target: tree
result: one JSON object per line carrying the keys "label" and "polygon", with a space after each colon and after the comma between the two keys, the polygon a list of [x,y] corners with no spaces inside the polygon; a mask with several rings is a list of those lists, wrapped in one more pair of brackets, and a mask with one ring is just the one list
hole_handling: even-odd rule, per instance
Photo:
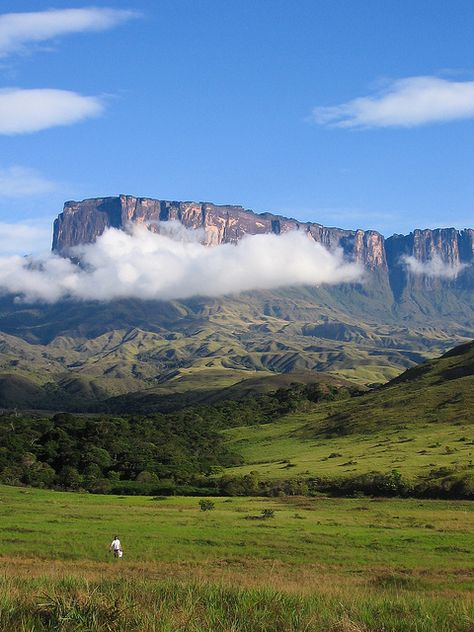
{"label": "tree", "polygon": [[141,471],[137,476],[135,480],[138,482],[143,483],[158,483],[159,481],[158,476],[152,472],[146,471]]}
{"label": "tree", "polygon": [[83,482],[83,478],[75,467],[71,466],[65,466],[60,472],[58,476],[59,482],[62,486],[68,489],[78,489],[82,486]]}

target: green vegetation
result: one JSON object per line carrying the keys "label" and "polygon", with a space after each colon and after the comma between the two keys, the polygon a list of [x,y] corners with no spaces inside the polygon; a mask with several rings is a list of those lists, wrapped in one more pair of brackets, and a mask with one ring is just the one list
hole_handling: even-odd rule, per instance
{"label": "green vegetation", "polygon": [[4,606],[0,614],[0,631],[5,632],[15,630],[69,632],[108,632],[119,630],[130,632],[247,632],[298,632],[304,630],[318,630],[332,632],[406,632],[413,629],[422,632],[472,632],[472,607],[465,601],[452,601],[448,598],[419,597],[409,581],[388,576],[387,582],[394,587],[381,592],[369,587],[349,593],[299,595],[265,588],[240,588],[202,583],[183,583],[163,580],[147,581],[139,579],[103,579],[88,581],[72,577],[57,579],[20,579],[0,580],[0,598]]}
{"label": "green vegetation", "polygon": [[[255,427],[237,428],[225,432],[227,448],[243,457],[244,464],[226,469],[227,476],[242,476],[252,472],[262,480],[285,480],[289,478],[308,478],[316,476],[331,479],[353,478],[373,471],[388,473],[395,469],[400,471],[409,481],[424,477],[433,479],[445,476],[450,472],[473,472],[474,454],[474,438],[471,424],[455,426],[447,424],[403,426],[396,426],[388,431],[383,428],[372,433],[354,433],[347,436],[327,436],[324,432],[307,439],[304,434],[309,415],[292,414],[275,423]],[[309,416],[313,425],[318,417],[314,414]]]}
{"label": "green vegetation", "polygon": [[22,484],[44,487],[60,487],[71,490],[86,489],[98,493],[108,493],[114,489],[122,493],[171,493],[180,485],[193,482],[194,477],[211,473],[213,466],[225,466],[239,461],[224,447],[222,438],[209,423],[190,410],[172,415],[124,418],[74,416],[67,413],[59,413],[50,418],[44,417],[37,418],[8,416],[0,416],[0,481],[14,485]]}
{"label": "green vegetation", "polygon": [[241,458],[225,447],[221,429],[244,424],[255,424],[274,420],[291,411],[307,409],[322,401],[348,397],[352,391],[346,387],[337,388],[330,378],[321,382],[294,386],[268,395],[250,398],[240,401],[226,400],[210,406],[190,407],[169,414],[135,415],[129,417],[81,416],[59,412],[51,417],[11,414],[0,415],[0,481],[14,485],[23,484],[41,487],[56,487],[75,490],[85,489],[98,493],[116,492],[121,493],[219,493],[215,481],[204,478],[220,468],[241,463]]}
{"label": "green vegetation", "polygon": [[[471,551],[474,546],[473,509],[468,502],[307,498],[214,498],[215,511],[201,512],[196,498],[167,498],[119,497],[0,487],[1,531],[0,630],[67,630],[214,631],[229,632],[325,630],[335,632],[405,632],[415,629],[424,632],[470,632],[474,619]],[[113,534],[118,533],[124,547],[124,558],[118,562],[107,550]]]}
{"label": "green vegetation", "polygon": [[[392,470],[400,472],[405,480],[396,491],[400,493],[412,493],[474,497],[474,342],[454,349],[438,360],[411,369],[384,387],[368,393],[339,401],[323,402],[310,412],[288,414],[274,423],[242,428],[233,428],[225,431],[228,449],[243,456],[244,464],[227,471],[228,476],[243,476],[252,472],[261,480],[283,480],[297,477],[306,479],[317,478],[314,488],[342,493],[357,491],[376,492],[374,480],[379,472],[389,477]],[[386,481],[381,481],[378,493],[385,493]]]}
{"label": "green vegetation", "polygon": [[68,301],[52,305],[29,305],[15,302],[9,297],[0,298],[0,407],[57,410],[67,404],[71,411],[82,411],[111,397],[142,391],[157,396],[194,392],[198,398],[203,391],[218,391],[242,380],[303,371],[331,373],[362,385],[386,382],[408,367],[441,354],[449,348],[473,338],[471,291],[430,291],[396,306],[387,287],[304,287],[252,293],[218,299],[193,298],[187,301],[161,302],[125,300],[106,303]]}
{"label": "green vegetation", "polygon": [[208,499],[201,499],[199,502],[199,506],[201,511],[210,511],[214,509],[216,504],[212,501]]}
{"label": "green vegetation", "polygon": [[[152,414],[154,399],[134,400],[133,405],[143,406],[145,414],[116,417],[107,415],[83,416],[61,413],[50,417],[12,414],[0,416],[0,481],[7,483],[92,491],[96,493],[230,495],[313,495],[321,492],[339,495],[365,494],[452,498],[474,498],[473,436],[472,427],[474,404],[474,342],[455,349],[436,361],[411,369],[384,387],[364,393],[344,381],[328,377],[304,384],[294,384],[263,395],[248,395],[262,384],[250,385],[245,381],[213,396],[214,403],[185,407],[174,412]],[[120,406],[132,406],[125,396]],[[242,399],[219,399],[226,396]],[[269,378],[264,383],[276,383]]]}

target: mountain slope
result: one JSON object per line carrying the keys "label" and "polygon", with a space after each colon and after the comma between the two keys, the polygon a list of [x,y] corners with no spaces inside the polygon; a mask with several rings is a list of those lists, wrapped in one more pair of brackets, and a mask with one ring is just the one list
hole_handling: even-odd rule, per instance
{"label": "mountain slope", "polygon": [[328,416],[326,428],[329,432],[334,431],[345,433],[360,432],[372,429],[382,423],[386,427],[400,423],[407,424],[408,428],[415,424],[427,423],[474,424],[474,341],[458,347],[448,352],[440,358],[408,370],[375,392],[353,401],[345,410],[335,412]]}
{"label": "mountain slope", "polygon": [[474,341],[456,348],[438,359],[411,369],[381,388],[361,396],[318,406],[313,412],[289,415],[275,423],[249,428],[237,428],[226,431],[229,449],[241,454],[245,462],[244,466],[230,470],[231,474],[243,474],[255,470],[261,477],[284,478],[291,476],[352,476],[375,470],[388,472],[395,468],[409,476],[423,476],[436,469],[471,472],[474,458]]}
{"label": "mountain slope", "polygon": [[228,376],[227,385],[258,372],[327,371],[361,384],[384,382],[416,363],[437,355],[474,335],[474,331],[453,320],[450,324],[398,323],[391,313],[384,323],[381,316],[362,319],[362,308],[346,299],[345,311],[327,288],[290,288],[285,290],[255,293],[220,299],[196,299],[184,302],[165,303],[137,301],[118,301],[111,303],[65,302],[53,305],[22,305],[8,299],[0,299],[0,371],[29,378],[38,383],[55,382],[69,375],[91,380],[111,395],[154,388],[198,387],[200,380],[206,388],[221,388],[224,374]]}
{"label": "mountain slope", "polygon": [[[326,371],[362,385],[386,382],[407,368],[474,338],[474,230],[416,230],[408,236],[398,235],[385,239],[374,231],[350,231],[303,222],[268,213],[257,214],[236,206],[217,206],[209,203],[171,202],[127,196],[67,202],[55,223],[53,249],[65,255],[73,245],[93,241],[108,227],[125,228],[128,221],[151,223],[150,230],[160,230],[157,221],[179,220],[190,229],[201,229],[209,246],[237,241],[247,234],[301,230],[328,248],[342,247],[347,257],[364,265],[366,272],[364,283],[314,287],[293,287],[214,298],[197,297],[181,301],[118,300],[109,302],[64,301],[54,304],[25,304],[6,296],[0,298],[0,373],[19,376],[40,385],[52,384],[54,388],[69,377],[90,385],[91,392],[113,396],[146,389],[160,392],[224,388],[254,374]],[[422,267],[436,259],[448,275],[415,274],[402,262],[402,257],[410,256]]]}

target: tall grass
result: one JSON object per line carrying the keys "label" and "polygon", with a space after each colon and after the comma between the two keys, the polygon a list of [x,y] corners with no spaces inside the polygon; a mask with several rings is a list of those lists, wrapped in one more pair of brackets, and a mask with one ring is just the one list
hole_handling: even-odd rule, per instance
{"label": "tall grass", "polygon": [[365,591],[335,596],[325,594],[299,595],[263,589],[230,588],[219,585],[126,579],[102,580],[91,582],[75,578],[51,579],[0,579],[0,632],[81,631],[173,632],[178,631],[201,632],[298,632],[308,631],[337,632],[471,632],[474,628],[474,612],[471,605],[465,601],[413,596],[404,590],[387,590],[380,594]]}
{"label": "tall grass", "polygon": [[[70,631],[179,632],[474,632],[472,551],[474,546],[471,502],[362,499],[298,498],[216,498],[214,511],[201,512],[198,498],[169,498],[113,497],[0,487],[0,632]],[[119,533],[126,553],[123,560],[115,560],[107,550],[113,533]],[[273,512],[273,519],[255,520],[265,510]]]}

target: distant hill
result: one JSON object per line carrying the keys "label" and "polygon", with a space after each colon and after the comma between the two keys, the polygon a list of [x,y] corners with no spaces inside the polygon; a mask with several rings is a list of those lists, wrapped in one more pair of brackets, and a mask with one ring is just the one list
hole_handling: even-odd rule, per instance
{"label": "distant hill", "polygon": [[474,336],[474,312],[467,299],[469,292],[460,293],[457,300],[447,298],[443,306],[444,314],[420,312],[409,316],[398,314],[386,295],[365,288],[365,297],[359,288],[343,287],[292,288],[211,299],[200,298],[166,303],[151,301],[126,300],[102,303],[68,301],[50,305],[28,305],[15,302],[10,298],[0,298],[0,372],[27,378],[38,384],[56,383],[66,377],[85,380],[112,396],[143,390],[216,390],[246,378],[301,371],[327,372],[363,385],[386,382],[407,368],[441,354],[456,344],[466,342]]}
{"label": "distant hill", "polygon": [[[0,409],[34,410],[80,412],[98,412],[120,414],[136,412],[146,414],[179,410],[187,406],[210,405],[229,400],[239,400],[275,392],[278,389],[290,388],[294,385],[319,384],[322,394],[330,389],[360,390],[358,386],[346,380],[328,374],[305,371],[283,374],[274,374],[237,371],[216,371],[207,372],[208,383],[205,375],[193,374],[188,376],[177,374],[167,376],[164,386],[139,390],[113,396],[99,386],[97,381],[78,376],[66,375],[55,382],[51,382],[41,385],[26,377],[9,374],[0,375]],[[250,374],[256,377],[246,377]]]}

